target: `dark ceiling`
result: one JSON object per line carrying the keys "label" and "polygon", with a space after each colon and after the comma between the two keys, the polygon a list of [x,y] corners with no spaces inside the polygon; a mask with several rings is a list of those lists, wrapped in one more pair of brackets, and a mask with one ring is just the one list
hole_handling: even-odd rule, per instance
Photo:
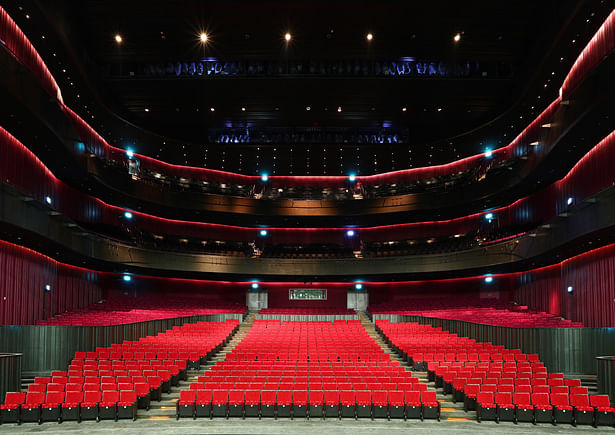
{"label": "dark ceiling", "polygon": [[[537,108],[514,114],[516,124],[508,136],[488,131],[484,136],[465,141],[449,139],[473,130],[501,116],[527,95],[529,87],[545,81],[545,62],[570,25],[586,22],[580,16],[601,5],[599,1],[554,0],[502,2],[437,0],[428,2],[361,1],[317,2],[180,1],[66,0],[50,3],[34,1],[80,69],[81,83],[90,90],[99,114],[93,124],[113,145],[134,144],[136,151],[176,163],[250,173],[255,171],[254,158],[274,173],[345,173],[352,163],[361,174],[442,163],[482,151],[489,139],[495,147],[505,143],[525,125],[518,117],[527,118],[553,99],[567,69],[561,67]],[[203,59],[274,64],[276,73],[203,76],[143,73],[151,66],[193,62]],[[390,76],[375,72],[374,65],[407,58],[450,66],[471,65],[472,75],[422,75]],[[316,74],[290,72],[289,66],[297,63],[333,65],[347,62],[370,66],[367,74],[322,73]],[[250,132],[250,144],[214,145],[224,135]],[[316,143],[320,149],[312,151],[312,168],[305,166],[305,149],[287,158],[294,144],[307,148]],[[396,136],[392,144],[362,144],[369,133]],[[322,170],[323,146],[330,146],[329,169]],[[208,43],[200,43],[200,32],[207,32]],[[285,31],[292,34],[291,42],[284,42]],[[123,36],[121,45],[114,40],[117,34]],[[458,43],[452,39],[457,32],[462,36]],[[373,33],[373,41],[367,41],[366,33]]]}

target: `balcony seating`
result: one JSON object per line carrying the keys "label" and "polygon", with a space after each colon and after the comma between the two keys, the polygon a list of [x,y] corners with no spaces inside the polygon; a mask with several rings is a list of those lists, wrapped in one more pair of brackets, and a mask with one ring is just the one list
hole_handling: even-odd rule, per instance
{"label": "balcony seating", "polygon": [[245,305],[210,300],[206,298],[190,298],[178,296],[171,299],[160,297],[139,298],[121,297],[112,298],[101,303],[93,304],[86,308],[60,314],[46,320],[37,321],[35,325],[74,326],[106,326],[190,316],[205,315],[235,315],[238,319],[248,310]]}
{"label": "balcony seating", "polygon": [[[587,424],[612,425],[614,412],[606,396],[588,396],[587,388],[579,385],[581,381],[564,379],[562,373],[549,373],[536,355],[524,354],[517,350],[480,342],[466,337],[461,337],[431,326],[414,323],[392,323],[387,320],[376,320],[377,329],[394,350],[416,367],[427,370],[429,378],[435,380],[437,385],[442,386],[445,394],[451,394],[455,401],[463,400],[465,411],[476,409],[478,422],[486,420],[562,424]],[[410,391],[405,398],[407,416],[419,414],[419,405],[415,393]],[[425,417],[425,402],[421,414]]]}
{"label": "balcony seating", "polygon": [[462,321],[489,325],[522,328],[572,328],[583,327],[582,323],[565,320],[547,313],[531,310],[524,306],[516,305],[510,302],[487,301],[473,298],[461,299],[457,298],[453,301],[444,301],[440,298],[425,298],[421,299],[402,300],[391,303],[378,304],[370,305],[368,309],[375,319],[382,319],[390,315],[420,316]]}

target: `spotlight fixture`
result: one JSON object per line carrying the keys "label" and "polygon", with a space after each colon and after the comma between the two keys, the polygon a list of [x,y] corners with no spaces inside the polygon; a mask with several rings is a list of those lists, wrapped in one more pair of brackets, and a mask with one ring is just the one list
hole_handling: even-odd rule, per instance
{"label": "spotlight fixture", "polygon": [[342,112],[342,107],[340,106],[337,107],[337,111],[338,113]]}
{"label": "spotlight fixture", "polygon": [[350,182],[354,182],[356,179],[356,175],[352,173],[351,173],[348,178]]}
{"label": "spotlight fixture", "polygon": [[572,197],[569,197],[567,200],[567,205],[569,206],[573,204],[574,200]]}
{"label": "spotlight fixture", "polygon": [[485,216],[484,216],[486,220],[491,221],[494,217],[493,213],[489,212],[490,213],[485,214]]}
{"label": "spotlight fixture", "polygon": [[311,106],[306,106],[306,111],[310,111],[311,110]]}
{"label": "spotlight fixture", "polygon": [[406,106],[405,108],[404,106],[402,109],[402,112],[406,112],[407,110]]}
{"label": "spotlight fixture", "polygon": [[569,293],[573,293],[574,289],[573,286],[568,286],[567,288],[567,292]]}
{"label": "spotlight fixture", "polygon": [[130,282],[132,278],[131,277],[131,276],[126,274],[124,275],[123,276],[123,281],[128,282]]}
{"label": "spotlight fixture", "polygon": [[49,205],[53,204],[52,203],[52,198],[49,196],[45,196],[45,202]]}
{"label": "spotlight fixture", "polygon": [[203,31],[200,35],[200,40],[202,43],[206,43],[208,40],[208,35],[204,32]]}
{"label": "spotlight fixture", "polygon": [[268,235],[268,231],[264,229],[263,229],[259,231],[259,235],[262,237],[266,237]]}
{"label": "spotlight fixture", "polygon": [[346,235],[349,237],[353,237],[355,235],[355,231],[351,229],[346,231]]}
{"label": "spotlight fixture", "polygon": [[46,284],[45,286],[45,290],[46,292],[50,292],[52,289],[51,285],[50,284]]}
{"label": "spotlight fixture", "polygon": [[215,112],[215,108],[213,107],[211,107],[210,110],[211,112]]}
{"label": "spotlight fixture", "polygon": [[119,44],[121,44],[123,41],[123,39],[121,35],[120,34],[116,34],[114,38],[116,43]]}
{"label": "spotlight fixture", "polygon": [[356,291],[357,290],[362,290],[363,288],[363,284],[361,283],[355,283],[354,287]]}
{"label": "spotlight fixture", "polygon": [[261,181],[263,182],[267,182],[268,180],[268,174],[265,173],[261,175]]}
{"label": "spotlight fixture", "polygon": [[484,155],[486,158],[490,158],[493,154],[492,150],[490,149],[486,149],[484,153]]}
{"label": "spotlight fixture", "polygon": [[460,41],[461,39],[461,35],[460,33],[456,33],[453,38],[454,42],[456,43]]}
{"label": "spotlight fixture", "polygon": [[366,36],[367,41],[372,41],[374,36],[373,35],[372,33],[368,33]]}
{"label": "spotlight fixture", "polygon": [[254,282],[251,284],[251,288],[254,289],[258,289],[259,287],[259,283]]}
{"label": "spotlight fixture", "polygon": [[292,38],[291,34],[287,32],[286,34],[285,32],[284,39],[287,41],[285,42],[289,42]]}
{"label": "spotlight fixture", "polygon": [[241,109],[242,112],[245,112],[246,110],[245,106],[244,108],[243,106]]}
{"label": "spotlight fixture", "polygon": [[493,282],[493,278],[492,276],[488,276],[484,278],[484,282],[487,283],[491,283]]}
{"label": "spotlight fixture", "polygon": [[131,159],[132,158],[134,157],[134,153],[131,149],[127,149],[126,152],[127,157]]}

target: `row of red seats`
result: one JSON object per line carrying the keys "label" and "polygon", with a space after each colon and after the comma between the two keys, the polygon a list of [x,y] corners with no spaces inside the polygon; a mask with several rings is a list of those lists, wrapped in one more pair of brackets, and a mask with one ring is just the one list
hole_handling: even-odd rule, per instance
{"label": "row of red seats", "polygon": [[429,317],[470,322],[498,326],[526,328],[572,328],[583,327],[582,323],[565,320],[548,313],[532,310],[525,306],[517,305],[510,301],[505,302],[475,299],[475,298],[447,300],[440,298],[416,298],[389,303],[370,305],[368,309],[371,314],[392,314]]}
{"label": "row of red seats", "polygon": [[201,315],[232,314],[243,314],[248,310],[245,305],[211,300],[207,298],[177,296],[173,298],[151,296],[137,298],[121,296],[102,301],[81,309],[59,314],[49,319],[37,321],[35,325],[84,326],[106,326],[190,316]]}
{"label": "row of red seats", "polygon": [[[337,417],[342,415],[342,407],[346,412],[345,416],[358,417],[387,417],[390,411],[388,398],[393,397],[394,406],[403,401],[404,393],[415,398],[419,406],[410,414],[431,418],[439,418],[439,405],[435,398],[435,392],[424,391],[426,386],[414,388],[419,382],[397,362],[393,362],[367,334],[360,322],[269,322],[257,320],[242,342],[227,356],[227,360],[217,363],[208,373],[190,386],[193,393],[183,392],[177,407],[177,416],[246,416]],[[283,360],[270,361],[265,350],[274,347],[279,355],[284,355]],[[341,347],[353,356],[351,361],[329,355],[339,355]],[[313,350],[313,357],[307,361],[303,353],[298,353],[299,349]],[[326,397],[337,398],[325,404]],[[342,396],[348,399],[342,405]],[[327,406],[332,406],[327,415]],[[405,406],[402,414],[407,415]]]}
{"label": "row of red seats", "polygon": [[210,417],[259,417],[356,418],[439,418],[440,408],[435,391],[397,391],[393,392],[379,391],[307,391],[303,390],[257,391],[197,390],[185,390],[180,392],[180,399],[177,406],[177,417]]}
{"label": "row of red seats", "polygon": [[[377,320],[377,329],[397,352],[417,368],[427,369],[429,378],[436,381],[436,386],[442,387],[445,394],[453,394],[453,400],[464,400],[464,410],[477,409],[479,419],[497,419],[497,405],[503,409],[501,418],[523,421],[584,424],[612,425],[615,418],[615,410],[608,405],[608,396],[595,398],[588,396],[586,389],[580,391],[580,380],[566,380],[562,373],[549,373],[536,356],[527,355],[523,359],[519,350],[508,350],[485,343],[480,344],[489,356],[482,361],[469,361],[463,358],[446,358],[447,353],[441,348],[440,344],[448,346],[458,350],[459,354],[465,353],[466,348],[480,343],[466,337],[458,337],[439,328],[415,323],[392,323],[387,320]],[[515,355],[514,363],[493,355]],[[431,362],[425,362],[425,350],[430,350]],[[506,403],[495,402],[495,393],[499,399],[510,398]],[[584,403],[595,403],[595,406],[585,407]],[[480,400],[487,401],[482,406]],[[481,406],[489,411],[482,411]]]}
{"label": "row of red seats", "polygon": [[258,314],[269,315],[357,315],[356,311],[351,309],[344,309],[322,308],[267,308],[259,310]]}
{"label": "row of red seats", "polygon": [[[100,348],[93,352],[77,352],[67,371],[54,371],[51,377],[37,377],[27,393],[7,393],[5,403],[0,406],[0,416],[3,423],[14,422],[50,421],[135,418],[137,407],[148,408],[151,400],[160,400],[162,392],[168,392],[171,385],[177,385],[180,377],[186,380],[186,369],[190,363],[197,365],[215,349],[220,349],[238,327],[238,320],[229,320],[225,322],[201,322],[179,326],[155,336],[144,337],[135,342],[126,342],[107,348]],[[191,358],[195,354],[196,361],[146,359],[146,355],[150,357],[168,357],[170,352],[159,350],[160,344],[174,342],[176,347],[190,348],[183,356]],[[109,357],[114,352],[126,357],[129,350],[136,348],[143,349],[143,359],[111,360],[102,358]],[[183,353],[175,351],[180,359]]]}

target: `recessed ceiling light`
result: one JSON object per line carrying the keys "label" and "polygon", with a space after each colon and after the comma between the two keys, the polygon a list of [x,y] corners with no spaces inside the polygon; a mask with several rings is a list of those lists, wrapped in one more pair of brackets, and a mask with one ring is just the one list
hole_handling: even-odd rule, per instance
{"label": "recessed ceiling light", "polygon": [[368,33],[366,36],[366,38],[368,41],[372,41],[374,36],[373,35],[372,33]]}
{"label": "recessed ceiling light", "polygon": [[459,33],[455,34],[453,38],[454,42],[459,42],[461,39],[461,35],[462,34]]}
{"label": "recessed ceiling light", "polygon": [[206,33],[202,32],[200,35],[200,41],[204,43],[208,41],[208,35]]}
{"label": "recessed ceiling light", "polygon": [[290,41],[292,37],[290,33],[287,32],[284,36],[285,40],[288,42]]}
{"label": "recessed ceiling light", "polygon": [[407,110],[406,106],[405,108],[404,106],[402,109],[403,112],[406,112]]}
{"label": "recessed ceiling light", "polygon": [[212,106],[210,109],[211,112],[214,112],[215,110],[214,106],[213,108]]}
{"label": "recessed ceiling light", "polygon": [[338,112],[342,112],[342,108],[340,105],[337,109]]}
{"label": "recessed ceiling light", "polygon": [[145,112],[149,112],[151,110],[149,108],[145,108],[144,110]]}
{"label": "recessed ceiling light", "polygon": [[241,111],[245,112],[247,110],[245,109],[247,108],[243,107],[242,106]]}
{"label": "recessed ceiling light", "polygon": [[116,43],[121,44],[123,41],[123,39],[121,35],[117,34],[116,33],[115,38]]}
{"label": "recessed ceiling light", "polygon": [[437,111],[440,112],[442,111],[442,108],[438,108]]}
{"label": "recessed ceiling light", "polygon": [[306,106],[306,111],[310,111],[311,110],[311,106]]}

